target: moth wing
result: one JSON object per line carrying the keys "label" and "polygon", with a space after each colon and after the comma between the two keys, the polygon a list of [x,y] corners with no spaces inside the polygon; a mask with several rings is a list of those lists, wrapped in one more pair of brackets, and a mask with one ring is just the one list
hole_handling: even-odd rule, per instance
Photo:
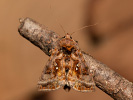
{"label": "moth wing", "polygon": [[55,90],[60,88],[60,86],[57,80],[52,80],[47,82],[43,81],[39,81],[37,87],[38,85],[38,90],[41,91],[48,91]]}
{"label": "moth wing", "polygon": [[89,92],[95,91],[95,84],[93,78],[93,72],[90,72],[89,67],[87,66],[83,57],[82,54],[81,55],[77,61],[74,61],[73,65],[72,69],[73,67],[72,71],[73,70],[72,72],[74,73],[72,77],[71,76],[72,81],[71,79],[72,87],[72,88],[78,91],[84,92],[88,92],[91,91]]}
{"label": "moth wing", "polygon": [[38,82],[38,86],[37,84],[38,88],[38,90],[41,91],[48,91],[55,90],[60,88],[58,77],[54,77],[53,73],[52,75],[53,65],[53,61],[49,60],[46,65],[44,69]]}
{"label": "moth wing", "polygon": [[73,89],[78,90],[76,91],[87,92],[91,92],[95,91],[95,84],[92,77],[90,75],[86,75],[81,77],[83,78],[81,79],[79,79],[75,81],[73,85]]}

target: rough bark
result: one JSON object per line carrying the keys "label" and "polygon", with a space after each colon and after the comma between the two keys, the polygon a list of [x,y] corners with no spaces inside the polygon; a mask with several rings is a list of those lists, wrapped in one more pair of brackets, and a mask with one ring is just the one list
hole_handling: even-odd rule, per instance
{"label": "rough bark", "polygon": [[[124,78],[117,73],[112,70],[108,67],[95,59],[91,56],[83,52],[83,55],[87,64],[90,69],[94,71],[94,80],[96,84],[96,86],[106,93],[106,94],[110,95],[113,99],[118,100],[132,100],[133,98],[133,83],[128,81],[128,80]],[[46,27],[29,18],[24,18],[26,19],[20,19],[20,25],[18,30],[20,34],[21,35],[25,38],[27,39],[42,50],[43,52],[49,56],[50,56],[50,52],[49,52],[54,46],[54,42],[59,39],[59,35],[52,31],[47,29]]]}
{"label": "rough bark", "polygon": [[109,95],[114,99],[119,100],[132,100],[133,98],[133,83],[128,81],[128,80],[124,78],[114,71],[112,70],[104,64],[98,61],[91,56],[87,54],[84,53],[84,57],[88,66],[89,66],[90,70],[93,70],[94,72],[94,80],[96,84],[96,86]]}
{"label": "rough bark", "polygon": [[18,30],[20,34],[21,35],[35,45],[40,48],[43,52],[49,56],[50,56],[49,50],[50,51],[52,47],[53,49],[54,43],[57,39],[58,41],[59,35],[52,31],[47,29],[47,27],[38,23],[35,21],[29,18],[22,19],[21,17],[20,21],[20,25],[18,29]]}

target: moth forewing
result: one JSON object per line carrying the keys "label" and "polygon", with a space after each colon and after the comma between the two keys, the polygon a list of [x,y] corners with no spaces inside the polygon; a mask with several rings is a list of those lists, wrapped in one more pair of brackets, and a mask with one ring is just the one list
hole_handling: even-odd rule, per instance
{"label": "moth forewing", "polygon": [[[54,72],[57,72],[56,66],[57,68],[58,64],[56,65],[55,66],[56,61],[55,63],[55,58],[52,54],[46,65],[44,68],[44,70],[43,70],[40,78],[38,82],[38,90],[41,91],[49,91],[58,89],[62,86],[60,86],[60,82],[59,81],[61,80],[58,80],[62,78],[58,78],[57,74]],[[51,59],[52,58],[54,59]]]}

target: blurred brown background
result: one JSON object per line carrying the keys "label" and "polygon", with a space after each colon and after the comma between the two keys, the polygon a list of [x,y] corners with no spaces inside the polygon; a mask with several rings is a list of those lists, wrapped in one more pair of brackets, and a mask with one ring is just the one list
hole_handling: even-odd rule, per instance
{"label": "blurred brown background", "polygon": [[[133,0],[0,0],[0,100],[114,100],[96,87],[96,92],[92,93],[82,93],[72,90],[70,92],[66,92],[62,89],[46,93],[38,93],[36,90],[36,85],[42,71],[49,57],[44,54],[41,50],[33,45],[28,41],[20,36],[17,30],[18,30],[19,23],[18,19],[24,17],[29,17],[37,21],[46,26],[50,29],[53,30],[62,36],[65,36],[63,31],[58,24],[59,23],[62,25],[66,32],[70,33],[86,25],[91,25],[97,23],[97,25],[83,30],[79,31],[72,35],[73,39],[77,40],[82,50],[94,56],[98,60],[109,66],[109,67],[117,72],[128,80],[133,82],[133,28]],[[55,20],[58,19],[58,22]]]}

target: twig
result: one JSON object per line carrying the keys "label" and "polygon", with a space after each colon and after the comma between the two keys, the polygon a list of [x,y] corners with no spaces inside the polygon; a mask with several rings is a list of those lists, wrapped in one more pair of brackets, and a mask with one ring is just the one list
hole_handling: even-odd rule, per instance
{"label": "twig", "polygon": [[[124,78],[117,73],[112,70],[108,67],[100,62],[96,60],[91,56],[83,52],[83,55],[89,68],[94,71],[94,80],[96,84],[96,86],[109,95],[114,99],[117,100],[132,100],[133,98],[133,83],[128,81],[128,80]],[[46,27],[29,18],[24,18],[26,19],[20,19],[20,25],[18,30],[20,34],[21,35],[25,38],[27,39],[35,45],[39,47],[43,52],[49,56],[50,56],[49,50],[50,51],[54,46],[55,40],[56,42],[59,38],[59,35],[52,31],[47,29]]]}
{"label": "twig", "polygon": [[59,36],[59,35],[52,31],[47,29],[47,27],[44,27],[46,26],[40,24],[33,20],[29,18],[24,18],[26,19],[20,19],[20,25],[18,30],[20,34],[21,35],[31,42],[38,47],[49,56],[50,56],[50,53],[49,52],[54,46],[55,41],[58,40]]}

